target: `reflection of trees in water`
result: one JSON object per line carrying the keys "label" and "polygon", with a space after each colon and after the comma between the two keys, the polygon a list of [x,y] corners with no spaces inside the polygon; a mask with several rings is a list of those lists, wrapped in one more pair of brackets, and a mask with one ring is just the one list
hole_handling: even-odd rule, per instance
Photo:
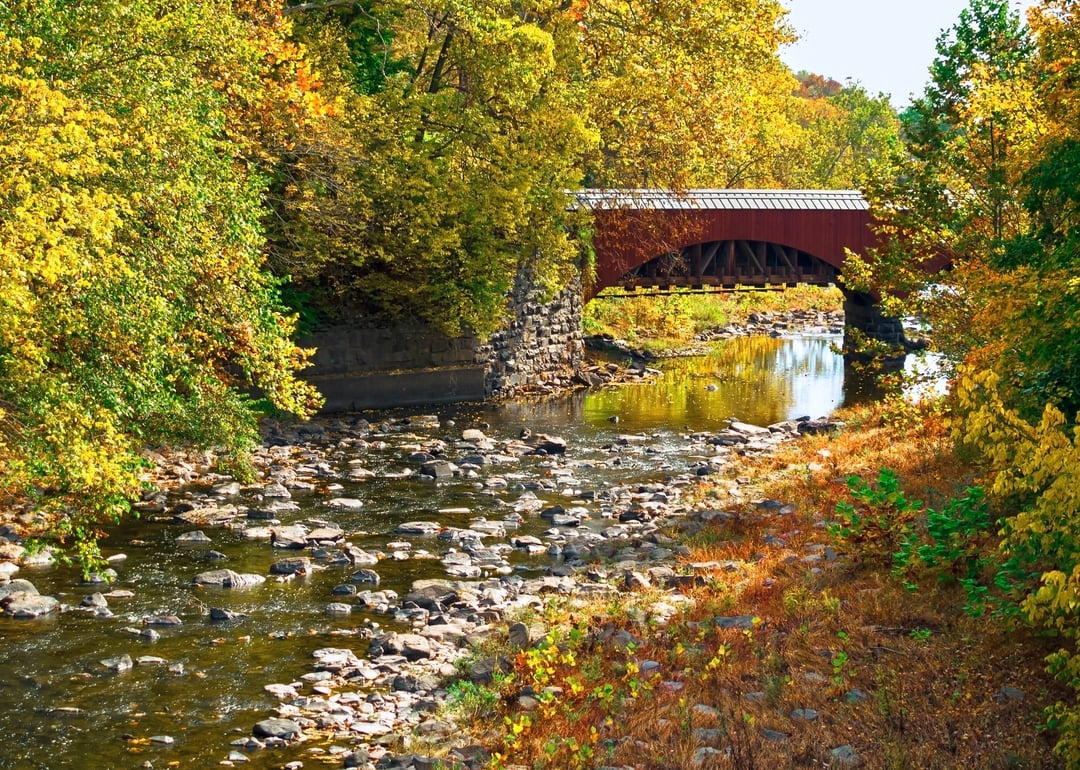
{"label": "reflection of trees in water", "polygon": [[832,351],[830,339],[818,338],[779,339],[764,337],[748,337],[726,341],[711,356],[664,361],[664,377],[652,383],[589,394],[585,404],[585,419],[597,420],[617,414],[626,430],[646,430],[661,427],[703,429],[717,427],[730,417],[757,424],[768,424],[804,414],[814,417],[830,413],[842,400],[844,370],[842,357]]}

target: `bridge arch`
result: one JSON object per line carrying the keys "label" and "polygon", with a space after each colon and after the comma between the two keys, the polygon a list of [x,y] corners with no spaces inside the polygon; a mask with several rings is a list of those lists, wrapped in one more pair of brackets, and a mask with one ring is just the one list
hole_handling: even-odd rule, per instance
{"label": "bridge arch", "polygon": [[836,285],[840,271],[838,267],[798,248],[785,244],[761,240],[727,239],[687,245],[678,251],[670,251],[652,258],[626,272],[614,284],[627,290],[684,287],[697,289],[716,288],[793,286],[799,284]]}

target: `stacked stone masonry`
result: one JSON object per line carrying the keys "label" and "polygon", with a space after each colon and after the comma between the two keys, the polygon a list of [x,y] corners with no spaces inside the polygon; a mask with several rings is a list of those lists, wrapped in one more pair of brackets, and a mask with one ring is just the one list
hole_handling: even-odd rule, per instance
{"label": "stacked stone masonry", "polygon": [[581,330],[581,287],[577,279],[550,301],[542,301],[541,292],[527,275],[521,275],[507,301],[509,321],[485,343],[474,336],[449,337],[437,329],[413,319],[390,326],[375,326],[367,318],[325,328],[300,341],[302,346],[317,348],[312,367],[302,374],[318,386],[326,398],[325,412],[499,398],[568,385],[584,360],[584,345]]}

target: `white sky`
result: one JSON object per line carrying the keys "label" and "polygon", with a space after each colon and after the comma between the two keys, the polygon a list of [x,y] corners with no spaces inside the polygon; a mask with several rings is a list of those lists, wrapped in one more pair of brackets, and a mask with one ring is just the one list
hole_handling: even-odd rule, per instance
{"label": "white sky", "polygon": [[[797,43],[781,51],[781,57],[795,72],[805,70],[829,77],[844,83],[849,79],[858,82],[869,94],[888,93],[894,107],[899,109],[910,103],[911,94],[921,94],[928,79],[928,69],[936,55],[935,42],[942,31],[955,25],[962,10],[969,5],[966,0],[781,0],[790,11],[788,21],[801,38]],[[1011,0],[1011,5],[1022,13],[1035,0]]]}

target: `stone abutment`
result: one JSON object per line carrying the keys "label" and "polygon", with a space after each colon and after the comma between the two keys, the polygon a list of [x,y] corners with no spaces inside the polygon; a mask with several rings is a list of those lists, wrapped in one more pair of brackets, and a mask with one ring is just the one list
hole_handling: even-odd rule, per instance
{"label": "stone abutment", "polygon": [[558,389],[569,385],[584,360],[584,345],[581,330],[582,292],[577,278],[553,298],[546,299],[528,274],[521,274],[508,298],[506,324],[486,341],[471,335],[452,337],[419,320],[403,320],[389,325],[362,318],[327,326],[300,340],[301,346],[317,348],[312,366],[301,375],[316,385],[327,399],[323,411],[329,413],[367,409],[473,401]]}

